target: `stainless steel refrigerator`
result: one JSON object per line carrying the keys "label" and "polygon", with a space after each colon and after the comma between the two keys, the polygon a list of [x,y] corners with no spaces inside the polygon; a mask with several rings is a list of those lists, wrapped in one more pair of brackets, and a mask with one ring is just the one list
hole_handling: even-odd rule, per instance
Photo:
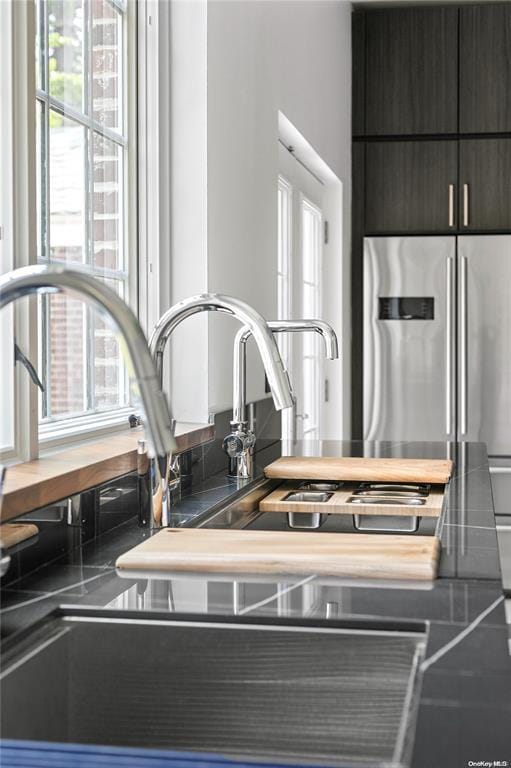
{"label": "stainless steel refrigerator", "polygon": [[374,237],[364,239],[364,439],[371,440],[484,441],[491,457],[502,457],[493,463],[506,470],[511,451],[511,235],[473,236]]}

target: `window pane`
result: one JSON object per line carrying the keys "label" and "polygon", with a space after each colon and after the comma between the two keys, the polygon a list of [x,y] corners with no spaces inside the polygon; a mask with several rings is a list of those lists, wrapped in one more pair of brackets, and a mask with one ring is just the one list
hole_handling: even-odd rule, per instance
{"label": "window pane", "polygon": [[46,184],[47,180],[46,153],[45,105],[37,99],[36,104],[36,175],[37,223],[37,256],[38,260],[47,259],[48,255],[46,249],[47,225],[47,215]]}
{"label": "window pane", "polygon": [[122,18],[120,13],[108,0],[92,0],[92,90],[93,118],[103,126],[122,131],[122,85],[121,81],[122,53]]}
{"label": "window pane", "polygon": [[44,29],[45,25],[44,10],[44,3],[40,0],[36,0],[36,38],[35,55],[36,77],[36,88],[43,89],[45,86],[45,81],[44,46],[43,42],[45,39],[45,33]]}
{"label": "window pane", "polygon": [[50,162],[49,166],[50,180],[50,258],[54,260],[76,263],[84,261],[85,249],[85,198],[86,194],[85,173],[85,128],[51,110],[50,115]]}
{"label": "window pane", "polygon": [[49,296],[49,312],[47,317],[49,342],[49,384],[48,403],[49,409],[48,416],[61,418],[85,412],[86,407],[86,386],[85,377],[88,369],[85,363],[86,337],[86,306],[82,300],[70,298],[64,294],[57,294]]}
{"label": "window pane", "polygon": [[[95,408],[99,411],[109,410],[116,407],[121,407],[127,404],[127,397],[126,374],[117,337],[104,315],[94,311],[94,388]],[[123,298],[123,285],[120,281],[106,280],[106,284]]]}
{"label": "window pane", "polygon": [[121,216],[122,192],[122,149],[112,141],[94,132],[93,137],[93,244],[94,266],[100,269],[118,270],[123,268],[121,235],[123,230]]}
{"label": "window pane", "polygon": [[80,111],[84,109],[83,39],[84,19],[84,8],[81,0],[47,0],[48,10],[48,31],[49,85],[50,95],[60,100],[66,104]]}
{"label": "window pane", "polygon": [[[119,136],[119,144],[102,135],[103,126],[120,133],[123,127],[124,66],[123,43],[125,12],[110,0],[35,0],[37,13],[36,36],[36,81],[41,92],[37,96],[37,180],[38,260],[87,266],[96,277],[101,274],[123,298],[128,286],[126,247],[124,240],[125,218],[125,173],[127,150]],[[40,398],[41,419],[47,422],[59,421],[80,415],[123,407],[128,401],[127,377],[116,337],[100,314],[76,300],[63,296],[45,296],[39,301],[40,369],[47,390]],[[45,99],[46,94],[64,104],[64,109]],[[45,65],[50,74],[45,83]]]}

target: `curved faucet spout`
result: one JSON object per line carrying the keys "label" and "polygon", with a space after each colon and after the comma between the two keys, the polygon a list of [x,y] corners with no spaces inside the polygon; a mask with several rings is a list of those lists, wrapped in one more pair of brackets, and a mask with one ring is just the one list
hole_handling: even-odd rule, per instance
{"label": "curved faucet spout", "polygon": [[[240,329],[236,335],[234,343],[233,362],[233,423],[237,424],[246,423],[246,344],[252,333],[248,326]],[[324,339],[325,355],[329,360],[337,359],[339,355],[337,335],[331,326],[324,321],[313,319],[300,319],[298,320],[287,320],[271,321],[267,323],[272,333],[281,333],[316,332]]]}
{"label": "curved faucet spout", "polygon": [[323,321],[315,319],[300,319],[298,320],[281,320],[268,322],[269,327],[273,333],[298,332],[317,332],[323,339],[326,358],[331,360],[338,359],[339,355],[337,335],[331,326],[327,323]]}
{"label": "curved faucet spout", "polygon": [[149,345],[161,383],[163,355],[168,338],[177,326],[185,319],[196,313],[204,311],[217,311],[230,314],[237,318],[243,325],[248,327],[257,344],[272,393],[276,409],[280,410],[294,405],[288,377],[282,362],[280,354],[272,333],[263,317],[248,304],[239,299],[225,295],[205,293],[180,301],[165,312],[156,325],[150,338]]}
{"label": "curved faucet spout", "polygon": [[0,277],[0,309],[23,296],[44,293],[70,292],[78,295],[102,311],[114,321],[125,343],[143,403],[152,450],[157,457],[166,458],[176,446],[171,429],[171,418],[166,399],[161,389],[143,332],[134,314],[124,302],[109,288],[85,271],[69,269],[59,265],[36,265],[13,270]]}

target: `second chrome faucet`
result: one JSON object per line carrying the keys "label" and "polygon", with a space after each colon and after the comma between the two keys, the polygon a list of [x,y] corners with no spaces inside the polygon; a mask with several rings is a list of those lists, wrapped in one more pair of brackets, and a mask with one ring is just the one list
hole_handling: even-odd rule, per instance
{"label": "second chrome faucet", "polygon": [[[241,479],[250,478],[253,473],[253,457],[256,439],[254,432],[249,427],[246,415],[246,344],[252,333],[250,328],[246,326],[239,331],[235,337],[233,355],[233,417],[230,424],[231,430],[223,442],[223,447],[229,458],[229,475]],[[288,320],[272,321],[267,324],[272,333],[297,333],[314,332],[320,334],[323,338],[326,358],[333,360],[338,358],[338,343],[336,334],[330,325],[320,320],[312,319],[300,319],[298,320]],[[296,402],[293,397],[293,408]]]}

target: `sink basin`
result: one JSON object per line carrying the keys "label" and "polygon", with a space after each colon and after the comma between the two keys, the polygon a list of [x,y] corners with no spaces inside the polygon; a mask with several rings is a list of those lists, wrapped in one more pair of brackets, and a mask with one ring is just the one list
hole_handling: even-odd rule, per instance
{"label": "sink basin", "polygon": [[31,631],[6,643],[2,663],[2,734],[4,738],[158,748],[213,753],[236,757],[334,765],[399,766],[408,764],[415,725],[419,665],[426,644],[423,624],[386,625],[382,622],[291,622],[244,618],[211,620],[198,617],[151,614],[151,619],[136,612],[93,611],[85,609],[61,609]]}

